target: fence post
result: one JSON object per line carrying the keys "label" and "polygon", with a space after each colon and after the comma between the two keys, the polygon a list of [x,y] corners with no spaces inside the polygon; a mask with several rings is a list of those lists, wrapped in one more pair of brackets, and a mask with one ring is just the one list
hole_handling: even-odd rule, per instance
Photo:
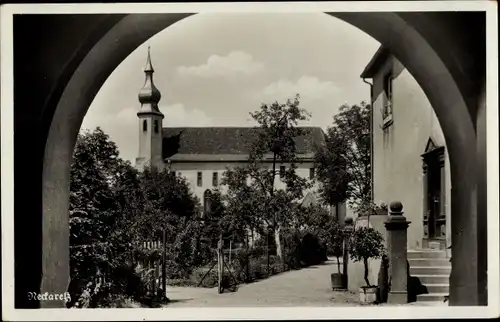
{"label": "fence post", "polygon": [[222,293],[222,289],[223,269],[223,242],[222,235],[221,233],[218,243],[217,251],[218,265],[218,293],[220,294]]}
{"label": "fence post", "polygon": [[166,229],[163,229],[162,236],[163,252],[162,253],[162,288],[163,292],[162,296],[166,299],[167,295],[166,288]]}
{"label": "fence post", "polygon": [[407,287],[408,281],[407,250],[407,229],[410,223],[403,215],[403,206],[401,202],[395,201],[390,204],[390,215],[385,224],[387,231],[387,242],[389,265],[389,279],[391,284],[388,296],[388,303],[398,303],[396,304],[408,303]]}
{"label": "fence post", "polygon": [[160,269],[159,265],[160,261],[158,260],[157,259],[154,263],[154,274],[155,278],[154,283],[154,292],[156,296],[161,295],[159,294],[160,280],[159,282],[160,276]]}
{"label": "fence post", "polygon": [[282,256],[283,272],[287,271],[286,270],[286,259],[287,253],[286,234],[283,238],[283,245]]}
{"label": "fence post", "polygon": [[249,235],[247,232],[246,237],[246,244],[245,263],[246,261],[245,270],[245,277],[247,284],[250,280],[249,274],[250,272],[250,268],[249,247]]}
{"label": "fence post", "polygon": [[270,274],[270,262],[269,245],[269,227],[267,227],[266,232],[266,245],[267,263],[267,275],[269,278]]}

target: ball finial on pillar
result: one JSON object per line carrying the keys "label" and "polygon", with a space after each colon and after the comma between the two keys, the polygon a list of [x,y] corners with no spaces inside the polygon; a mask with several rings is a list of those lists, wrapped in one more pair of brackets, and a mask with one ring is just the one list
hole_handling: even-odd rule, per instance
{"label": "ball finial on pillar", "polygon": [[391,215],[402,215],[403,204],[399,201],[394,201],[390,203],[390,209]]}

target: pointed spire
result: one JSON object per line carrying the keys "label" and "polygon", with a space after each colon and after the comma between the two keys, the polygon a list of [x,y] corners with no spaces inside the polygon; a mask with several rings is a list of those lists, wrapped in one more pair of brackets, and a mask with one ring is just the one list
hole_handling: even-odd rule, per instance
{"label": "pointed spire", "polygon": [[161,94],[154,84],[153,77],[154,69],[153,69],[151,61],[150,46],[148,46],[148,51],[146,63],[146,66],[144,70],[145,76],[145,82],[143,87],[139,93],[138,97],[141,104],[152,104],[151,108],[156,112],[160,113],[158,109],[157,105],[161,98]]}
{"label": "pointed spire", "polygon": [[150,46],[148,46],[148,50],[146,66],[144,70],[144,72],[148,73],[149,72],[153,73],[154,71],[151,60],[150,50]]}

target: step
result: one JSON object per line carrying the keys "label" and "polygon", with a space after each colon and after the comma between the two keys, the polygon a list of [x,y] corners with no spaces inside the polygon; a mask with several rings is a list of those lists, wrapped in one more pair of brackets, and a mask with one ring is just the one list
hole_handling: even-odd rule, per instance
{"label": "step", "polygon": [[412,259],[408,259],[410,266],[421,267],[450,267],[451,269],[451,264],[447,258],[410,258]]}
{"label": "step", "polygon": [[437,293],[423,294],[417,295],[417,302],[440,302],[438,301],[444,302],[445,298],[445,296],[449,296],[448,295],[447,291],[446,293]]}
{"label": "step", "polygon": [[451,272],[451,266],[439,267],[418,266],[411,266],[410,264],[410,275],[414,276],[423,275],[449,275]]}
{"label": "step", "polygon": [[439,300],[439,301],[419,301],[411,303],[408,305],[419,306],[449,306],[448,302],[444,302],[443,300]]}
{"label": "step", "polygon": [[432,294],[437,293],[446,293],[446,295],[449,291],[449,284],[429,284],[431,283],[425,284],[423,283],[427,289],[428,293]]}
{"label": "step", "polygon": [[408,251],[407,253],[407,257],[408,259],[419,258],[447,258],[447,255],[445,251],[422,250],[421,250],[417,250],[419,251]]}
{"label": "step", "polygon": [[436,275],[438,274],[433,275],[429,274],[430,275],[421,274],[423,275],[413,275],[412,273],[412,276],[418,277],[421,283],[425,285],[430,284],[448,284],[449,282],[449,275],[445,274],[441,275]]}

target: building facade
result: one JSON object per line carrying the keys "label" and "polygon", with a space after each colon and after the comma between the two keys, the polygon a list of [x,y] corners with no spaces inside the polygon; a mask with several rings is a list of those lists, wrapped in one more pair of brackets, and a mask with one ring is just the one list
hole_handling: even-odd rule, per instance
{"label": "building facade", "polygon": [[[256,127],[188,127],[178,128],[168,127],[162,128],[162,121],[164,116],[158,107],[161,96],[160,91],[154,86],[153,75],[154,71],[148,49],[145,73],[145,83],[139,94],[139,100],[141,107],[138,113],[139,146],[136,167],[140,170],[147,166],[153,166],[159,169],[167,168],[175,174],[186,178],[190,188],[204,206],[210,190],[218,188],[223,194],[226,188],[221,183],[225,170],[243,166],[248,163],[249,153],[253,143],[257,140],[260,129]],[[295,138],[296,154],[298,160],[296,174],[308,180],[314,180],[314,156],[315,146],[324,142],[324,131],[319,127],[302,127],[303,135]],[[309,204],[318,202],[317,185],[313,183],[313,187],[305,191],[303,202]],[[280,180],[280,174],[289,169],[290,164],[277,162],[276,167],[278,174],[274,186],[279,189],[285,188],[285,183]],[[263,159],[263,167],[272,168],[273,164],[273,157],[270,153]],[[336,211],[342,216],[343,207],[336,207]]]}
{"label": "building facade", "polygon": [[408,229],[408,249],[445,248],[451,245],[450,205],[451,186],[449,158],[444,136],[436,115],[425,94],[413,77],[396,58],[391,55],[387,49],[381,47],[375,54],[361,75],[362,79],[372,79],[371,95],[372,103],[372,164],[373,200],[378,204],[399,200],[404,204],[404,214],[411,223]]}
{"label": "building facade", "polygon": [[[178,175],[185,177],[192,190],[202,202],[206,192],[217,187],[224,194],[226,187],[220,184],[225,170],[245,166],[248,162],[250,148],[257,138],[259,128],[253,127],[186,127],[182,128],[163,128],[166,149],[173,144],[178,146],[174,155],[164,155],[170,169]],[[314,180],[314,146],[321,143],[324,138],[324,134],[321,128],[310,127],[301,129],[307,134],[295,138],[298,160],[296,174],[308,180]],[[290,164],[277,162],[276,167],[277,175],[275,185],[277,189],[285,188],[285,183],[280,180],[280,175],[290,168]],[[273,165],[273,157],[269,154],[264,159],[261,165],[265,168],[271,169]],[[304,193],[306,194],[315,192],[317,187],[313,186]]]}

